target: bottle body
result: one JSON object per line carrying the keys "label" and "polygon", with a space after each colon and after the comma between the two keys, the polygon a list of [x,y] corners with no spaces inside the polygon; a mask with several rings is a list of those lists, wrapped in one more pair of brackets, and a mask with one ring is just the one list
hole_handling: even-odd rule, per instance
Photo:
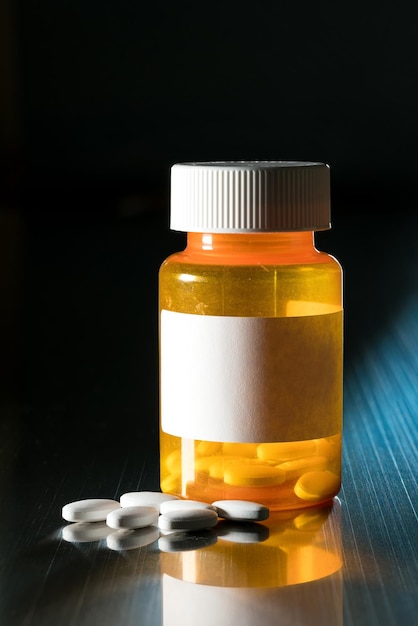
{"label": "bottle body", "polygon": [[276,233],[189,233],[187,249],[168,258],[160,268],[161,425],[160,430],[161,490],[181,496],[210,502],[220,499],[244,499],[262,502],[274,510],[312,506],[331,499],[340,490],[342,413],[342,270],[335,258],[314,249],[312,232]]}

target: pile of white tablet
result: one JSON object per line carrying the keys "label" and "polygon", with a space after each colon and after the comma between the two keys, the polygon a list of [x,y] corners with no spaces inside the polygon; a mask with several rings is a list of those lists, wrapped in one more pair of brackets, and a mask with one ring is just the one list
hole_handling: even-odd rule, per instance
{"label": "pile of white tablet", "polygon": [[[108,547],[115,550],[121,550],[144,546],[158,539],[160,549],[167,551],[182,549],[189,545],[205,544],[205,537],[209,543],[217,537],[216,533],[204,535],[204,531],[214,528],[222,519],[236,523],[231,526],[229,539],[233,541],[252,542],[264,540],[268,534],[268,529],[256,523],[267,519],[270,513],[269,508],[259,503],[242,500],[220,500],[210,503],[193,500],[183,500],[173,495],[150,491],[138,491],[123,494],[119,500],[99,498],[78,500],[64,505],[62,509],[62,518],[71,523],[62,529],[62,538],[69,542],[94,541],[106,537]],[[203,533],[194,538],[191,533],[198,531]],[[225,539],[225,528],[221,534]]]}

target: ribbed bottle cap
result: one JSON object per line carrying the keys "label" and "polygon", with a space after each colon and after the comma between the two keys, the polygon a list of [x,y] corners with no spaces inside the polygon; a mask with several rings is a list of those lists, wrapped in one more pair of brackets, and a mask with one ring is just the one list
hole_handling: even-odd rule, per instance
{"label": "ribbed bottle cap", "polygon": [[171,169],[171,229],[188,232],[259,232],[313,230],[324,230],[330,228],[330,187],[329,166],[323,163],[288,161],[227,161],[223,162],[195,162],[174,164]]}

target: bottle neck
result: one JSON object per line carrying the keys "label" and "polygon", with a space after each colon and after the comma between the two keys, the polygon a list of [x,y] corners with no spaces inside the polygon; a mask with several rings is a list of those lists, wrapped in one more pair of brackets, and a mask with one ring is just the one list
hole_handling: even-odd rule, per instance
{"label": "bottle neck", "polygon": [[200,233],[190,232],[187,236],[187,245],[185,253],[194,257],[204,256],[206,261],[212,257],[214,262],[220,262],[223,258],[230,262],[232,258],[241,263],[278,262],[289,262],[312,261],[312,257],[319,254],[314,245],[314,231],[292,231],[293,232],[245,233]]}

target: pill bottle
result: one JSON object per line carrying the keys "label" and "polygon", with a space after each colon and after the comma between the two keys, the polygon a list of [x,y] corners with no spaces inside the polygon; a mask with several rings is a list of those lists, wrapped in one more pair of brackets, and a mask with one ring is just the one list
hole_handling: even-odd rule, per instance
{"label": "pill bottle", "polygon": [[275,161],[177,163],[171,169],[170,229],[188,233],[185,250],[172,254],[162,263],[159,274],[160,329],[160,456],[161,490],[178,496],[211,502],[221,499],[243,499],[261,502],[274,511],[314,506],[331,499],[339,492],[341,475],[343,323],[342,300],[342,269],[336,258],[315,248],[315,231],[330,229],[330,168],[324,163]]}

